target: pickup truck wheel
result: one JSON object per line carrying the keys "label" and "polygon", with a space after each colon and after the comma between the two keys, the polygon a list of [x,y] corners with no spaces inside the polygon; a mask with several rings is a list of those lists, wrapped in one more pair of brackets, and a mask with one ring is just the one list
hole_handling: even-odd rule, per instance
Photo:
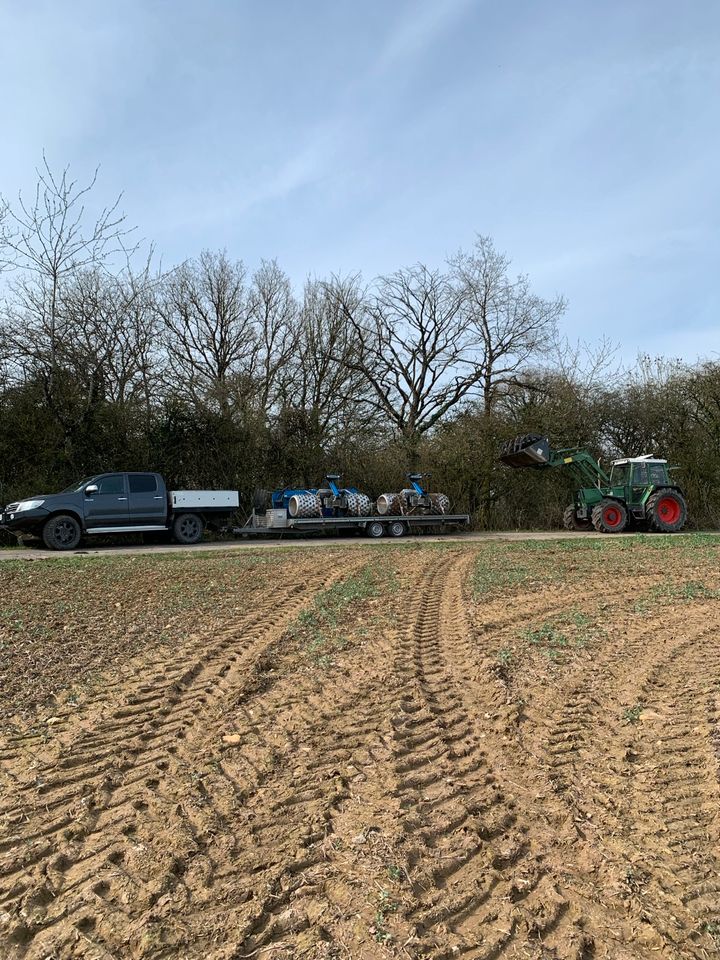
{"label": "pickup truck wheel", "polygon": [[76,548],[80,542],[82,530],[79,523],[73,516],[61,514],[50,518],[44,526],[42,533],[43,542],[48,549],[57,550],[71,550]]}
{"label": "pickup truck wheel", "polygon": [[173,535],[176,541],[183,544],[193,544],[198,542],[202,539],[204,528],[203,520],[197,514],[191,513],[186,513],[175,518],[173,525]]}

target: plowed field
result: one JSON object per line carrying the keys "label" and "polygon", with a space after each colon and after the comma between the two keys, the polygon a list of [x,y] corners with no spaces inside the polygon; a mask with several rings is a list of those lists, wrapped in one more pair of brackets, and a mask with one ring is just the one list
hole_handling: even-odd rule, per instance
{"label": "plowed field", "polygon": [[129,958],[454,958],[709,958],[720,954],[720,554],[714,538],[698,536],[447,545],[400,544],[219,554],[97,558],[3,563],[0,642],[0,957],[34,960]]}

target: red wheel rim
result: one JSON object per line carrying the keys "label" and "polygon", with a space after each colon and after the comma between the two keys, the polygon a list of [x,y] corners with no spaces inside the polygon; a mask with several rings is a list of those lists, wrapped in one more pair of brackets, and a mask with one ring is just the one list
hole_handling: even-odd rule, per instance
{"label": "red wheel rim", "polygon": [[607,528],[614,529],[621,526],[623,517],[622,512],[617,506],[609,505],[603,510],[603,520]]}
{"label": "red wheel rim", "polygon": [[679,502],[673,497],[667,496],[661,498],[658,503],[657,510],[658,516],[665,524],[673,525],[679,521],[681,514],[681,508]]}

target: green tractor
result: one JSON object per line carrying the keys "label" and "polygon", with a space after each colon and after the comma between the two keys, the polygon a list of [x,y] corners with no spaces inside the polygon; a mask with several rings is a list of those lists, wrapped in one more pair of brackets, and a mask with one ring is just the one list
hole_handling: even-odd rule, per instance
{"label": "green tractor", "polygon": [[672,533],[683,529],[687,518],[687,506],[682,490],[670,479],[666,460],[648,456],[613,460],[609,477],[594,457],[583,448],[551,449],[548,438],[533,433],[509,440],[503,447],[500,458],[505,465],[515,468],[545,469],[563,467],[569,469],[581,486],[575,491],[574,500],[564,511],[564,526],[571,530],[595,530],[606,533],[617,533],[630,528]]}

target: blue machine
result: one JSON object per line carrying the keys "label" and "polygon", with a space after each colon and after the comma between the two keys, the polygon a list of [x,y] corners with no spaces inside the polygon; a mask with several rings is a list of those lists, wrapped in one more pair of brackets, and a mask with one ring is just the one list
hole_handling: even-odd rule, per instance
{"label": "blue machine", "polygon": [[312,488],[287,488],[273,491],[271,495],[272,508],[285,509],[291,518],[313,517],[333,518],[345,516],[362,516],[369,515],[371,511],[371,500],[354,487],[339,488],[340,474],[329,474],[325,476],[326,487]]}
{"label": "blue machine", "polygon": [[273,509],[288,509],[290,499],[294,496],[309,494],[317,494],[317,490],[289,488],[274,490],[271,495],[271,504]]}
{"label": "blue machine", "polygon": [[407,479],[411,482],[413,488],[417,495],[429,504],[429,496],[421,485],[420,481],[425,477],[430,477],[430,474],[413,473],[407,475]]}

